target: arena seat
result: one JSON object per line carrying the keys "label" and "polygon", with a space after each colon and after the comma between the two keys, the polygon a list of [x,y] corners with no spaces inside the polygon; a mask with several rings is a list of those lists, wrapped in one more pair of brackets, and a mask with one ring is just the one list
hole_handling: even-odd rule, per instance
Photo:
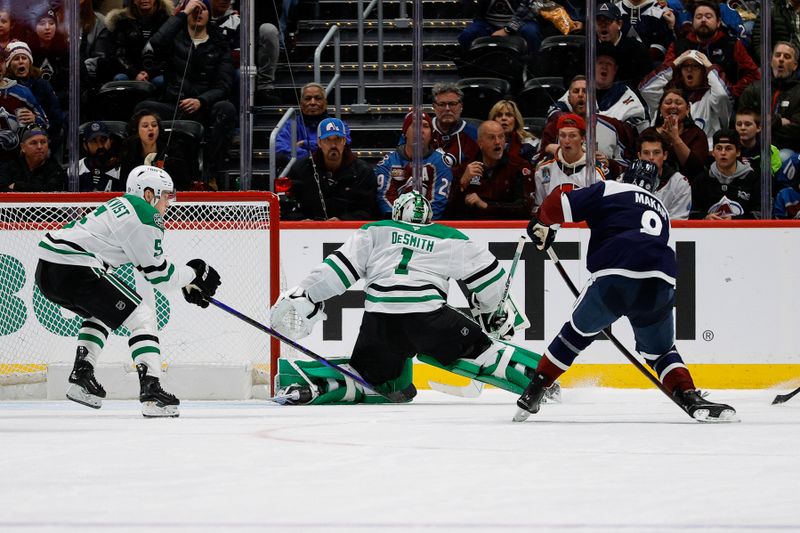
{"label": "arena seat", "polygon": [[466,78],[458,81],[457,85],[464,94],[463,101],[463,115],[484,120],[488,117],[489,111],[494,104],[499,100],[508,97],[511,91],[511,85],[507,80],[498,78]]}

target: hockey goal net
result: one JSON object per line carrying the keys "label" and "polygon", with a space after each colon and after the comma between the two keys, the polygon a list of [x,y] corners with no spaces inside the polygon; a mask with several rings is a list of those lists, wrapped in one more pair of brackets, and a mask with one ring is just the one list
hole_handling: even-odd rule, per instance
{"label": "hockey goal net", "polygon": [[[0,194],[0,390],[46,383],[53,367],[71,368],[81,318],[44,298],[34,283],[38,243],[45,233],[83,216],[116,194],[111,193],[17,194]],[[196,193],[178,193],[178,201],[171,205],[165,216],[164,251],[173,262],[184,263],[193,258],[202,258],[219,271],[223,282],[215,297],[261,323],[268,323],[268,310],[280,291],[279,245],[279,214],[277,196],[265,192]],[[223,397],[212,390],[200,393],[204,388],[200,382],[227,368],[246,375],[253,385],[269,392],[273,381],[279,349],[277,343],[264,333],[213,306],[203,309],[185,302],[180,292],[167,294],[156,291],[156,307],[165,374],[175,380],[180,373],[177,369],[193,369],[182,377],[188,382],[175,385],[187,397]],[[98,365],[116,365],[131,373],[132,366],[127,346],[128,331],[122,327],[111,333]],[[116,269],[115,273],[134,288],[135,284],[132,266],[128,264]],[[35,397],[40,394],[33,393],[20,396]]]}

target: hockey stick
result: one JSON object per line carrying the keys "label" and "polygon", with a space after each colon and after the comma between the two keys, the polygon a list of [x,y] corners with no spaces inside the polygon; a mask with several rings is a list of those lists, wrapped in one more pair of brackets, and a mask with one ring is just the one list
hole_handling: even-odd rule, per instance
{"label": "hockey stick", "polygon": [[800,387],[796,388],[796,389],[789,393],[781,395],[777,395],[772,402],[772,405],[784,403],[789,400],[800,392]]}
{"label": "hockey stick", "polygon": [[[665,395],[685,412],[686,411],[676,398],[673,397],[662,383],[612,334],[609,328],[606,328],[601,331],[627,359]],[[552,247],[547,249],[547,254],[556,267],[560,275],[575,297],[579,297],[579,291],[572,281],[564,268]]]}
{"label": "hockey stick", "polygon": [[302,353],[328,367],[339,372],[355,381],[365,388],[381,396],[394,403],[406,403],[407,399],[400,392],[394,393],[384,394],[380,392],[358,375],[330,361],[271,328],[260,323],[210,296],[205,296],[206,300],[217,307],[262,331],[276,338]]}
{"label": "hockey stick", "polygon": [[[484,383],[470,379],[468,384],[462,387],[449,385],[434,381],[429,381],[428,384],[432,389],[445,394],[469,398],[474,398],[480,395],[484,387]],[[511,284],[514,275],[524,247],[525,241],[524,235],[519,238],[510,269],[506,281],[503,294],[500,302],[496,310],[492,313],[492,317],[504,308],[506,301],[509,297]]]}

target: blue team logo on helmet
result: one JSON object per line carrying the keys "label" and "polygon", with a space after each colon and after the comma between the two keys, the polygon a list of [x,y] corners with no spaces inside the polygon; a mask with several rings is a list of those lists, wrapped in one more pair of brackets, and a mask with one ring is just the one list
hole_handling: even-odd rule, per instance
{"label": "blue team logo on helmet", "polygon": [[622,182],[636,185],[651,193],[656,190],[660,182],[658,168],[654,163],[647,161],[637,159],[632,162],[621,178]]}

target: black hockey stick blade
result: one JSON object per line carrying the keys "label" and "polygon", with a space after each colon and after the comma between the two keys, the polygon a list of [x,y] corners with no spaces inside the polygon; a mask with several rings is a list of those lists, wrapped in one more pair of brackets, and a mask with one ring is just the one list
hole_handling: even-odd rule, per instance
{"label": "black hockey stick blade", "polygon": [[234,316],[256,328],[274,337],[302,353],[326,366],[352,379],[365,388],[383,397],[393,403],[407,403],[408,399],[400,392],[396,392],[385,394],[377,390],[360,376],[330,361],[275,330],[263,324],[236,310],[214,298],[206,295],[205,299],[210,303],[224,311]]}
{"label": "black hockey stick blade", "polygon": [[780,404],[784,403],[789,400],[800,392],[800,387],[796,388],[796,389],[789,393],[781,395],[777,395],[772,402],[772,405]]}

